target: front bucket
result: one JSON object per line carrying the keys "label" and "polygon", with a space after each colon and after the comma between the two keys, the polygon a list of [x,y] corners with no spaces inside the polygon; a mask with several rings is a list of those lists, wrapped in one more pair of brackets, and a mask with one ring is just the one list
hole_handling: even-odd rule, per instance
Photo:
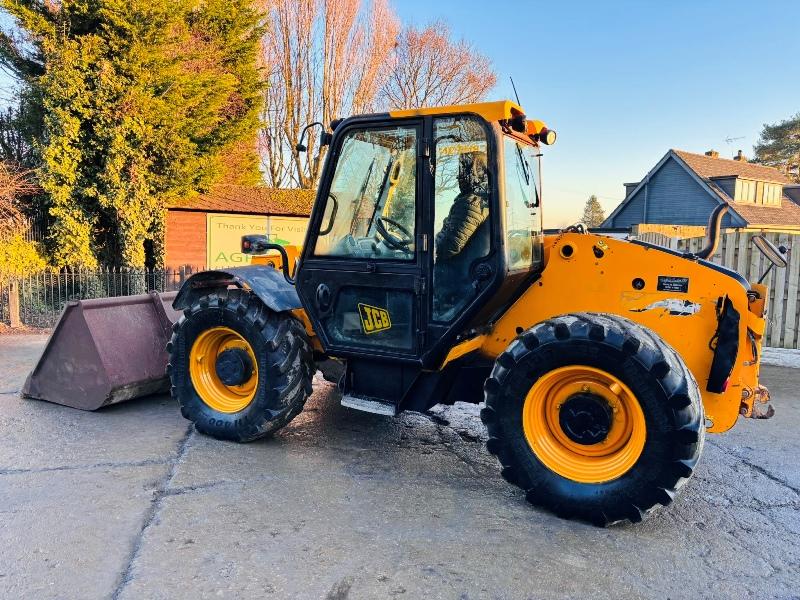
{"label": "front bucket", "polygon": [[155,393],[166,392],[169,388],[166,366],[168,361],[166,346],[171,334],[171,327],[181,314],[170,306],[177,292],[161,294],[153,292],[143,295],[75,301],[69,302],[56,325],[36,366],[27,378],[23,390],[23,396],[47,401],[85,410],[95,410],[104,406]]}

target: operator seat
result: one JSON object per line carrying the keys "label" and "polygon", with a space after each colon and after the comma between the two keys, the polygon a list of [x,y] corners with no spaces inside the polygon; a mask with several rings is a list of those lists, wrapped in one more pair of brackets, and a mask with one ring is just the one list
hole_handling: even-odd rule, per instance
{"label": "operator seat", "polygon": [[434,316],[436,320],[451,320],[452,316],[473,298],[477,288],[473,283],[474,279],[472,271],[478,260],[488,255],[490,250],[489,205],[490,193],[486,152],[474,151],[460,154],[459,161],[458,183],[460,192],[454,199],[440,231],[436,234],[435,243],[436,260],[434,270],[433,298],[434,302]]}

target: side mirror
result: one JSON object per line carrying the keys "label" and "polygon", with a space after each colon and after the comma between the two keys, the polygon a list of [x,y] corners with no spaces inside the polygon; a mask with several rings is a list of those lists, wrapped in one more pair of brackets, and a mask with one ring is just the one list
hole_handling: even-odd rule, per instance
{"label": "side mirror", "polygon": [[780,268],[784,268],[787,266],[788,262],[785,256],[789,250],[783,246],[777,247],[762,234],[752,237],[752,242],[767,259],[771,262],[773,266]]}
{"label": "side mirror", "polygon": [[783,268],[787,266],[788,262],[785,255],[789,251],[783,246],[777,247],[762,234],[752,237],[752,242],[758,249],[771,263],[758,280],[759,285],[764,280],[774,267]]}
{"label": "side mirror", "polygon": [[264,253],[271,250],[277,251],[281,256],[281,267],[284,277],[289,284],[294,285],[294,280],[290,274],[289,259],[286,250],[282,245],[269,242],[267,236],[258,234],[242,236],[241,247],[242,253],[251,255]]}
{"label": "side mirror", "polygon": [[305,127],[302,132],[299,143],[295,147],[296,153],[307,152],[307,146],[303,144],[308,129],[315,126],[319,126],[323,128],[323,130],[320,136],[320,147],[328,146],[332,141],[332,134],[324,130],[324,125],[320,122],[313,122]]}
{"label": "side mirror", "polygon": [[264,235],[256,234],[254,235],[246,235],[241,237],[241,250],[243,254],[253,255],[262,254],[269,250],[269,246],[275,245],[270,243],[268,237]]}

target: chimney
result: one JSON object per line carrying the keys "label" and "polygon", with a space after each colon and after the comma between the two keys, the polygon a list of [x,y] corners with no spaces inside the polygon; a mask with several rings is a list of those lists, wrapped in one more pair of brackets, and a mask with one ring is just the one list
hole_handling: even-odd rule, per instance
{"label": "chimney", "polygon": [[733,160],[744,162],[747,162],[747,158],[744,155],[742,150],[738,150],[737,155],[733,157]]}
{"label": "chimney", "polygon": [[707,156],[713,158],[718,158],[719,156],[719,152],[715,150],[712,149],[705,152],[705,156]]}

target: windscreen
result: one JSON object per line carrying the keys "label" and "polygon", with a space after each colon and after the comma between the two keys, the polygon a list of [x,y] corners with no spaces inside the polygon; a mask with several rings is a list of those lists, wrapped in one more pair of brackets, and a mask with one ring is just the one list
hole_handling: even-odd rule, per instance
{"label": "windscreen", "polygon": [[527,269],[541,263],[541,218],[538,180],[540,155],[537,147],[506,135],[504,139],[504,181],[506,256],[509,270]]}
{"label": "windscreen", "polygon": [[376,259],[390,259],[411,260],[414,256],[416,205],[416,157],[417,127],[397,127],[389,128],[353,130],[347,133],[341,145],[314,255]]}

